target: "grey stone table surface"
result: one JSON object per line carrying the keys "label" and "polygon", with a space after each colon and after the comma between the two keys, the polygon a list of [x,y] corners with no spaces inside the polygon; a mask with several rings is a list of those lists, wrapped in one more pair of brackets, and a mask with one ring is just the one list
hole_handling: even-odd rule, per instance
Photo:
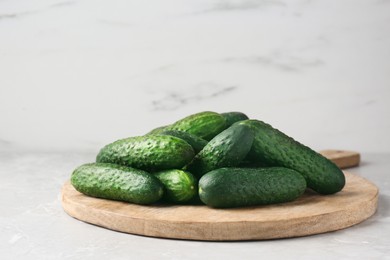
{"label": "grey stone table surface", "polygon": [[197,259],[201,258],[212,259],[220,258],[229,259],[259,259],[259,257],[273,259],[390,259],[390,193],[388,173],[390,165],[390,154],[382,153],[372,153],[362,154],[362,164],[348,171],[368,179],[377,185],[380,190],[378,210],[374,216],[355,226],[334,232],[298,238],[260,241],[214,242],[189,241],[146,237],[116,232],[79,221],[69,216],[63,211],[60,200],[61,188],[75,167],[86,162],[93,161],[95,154],[91,153],[63,152],[54,153],[30,152],[0,152],[0,255],[1,259]]}

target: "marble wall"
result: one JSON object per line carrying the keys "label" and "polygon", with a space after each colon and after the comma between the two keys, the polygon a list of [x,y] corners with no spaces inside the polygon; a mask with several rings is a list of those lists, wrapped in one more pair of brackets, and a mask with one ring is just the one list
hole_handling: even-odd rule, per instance
{"label": "marble wall", "polygon": [[153,127],[169,123],[191,113],[207,110],[221,112],[238,110],[247,113],[250,117],[264,120],[315,149],[333,148],[358,150],[364,152],[390,152],[390,0],[355,0],[337,1],[315,0],[228,0],[167,0],[163,1],[97,0],[0,0],[0,151],[20,149],[27,150],[54,151],[60,150],[95,151],[108,142],[124,137],[143,134]]}

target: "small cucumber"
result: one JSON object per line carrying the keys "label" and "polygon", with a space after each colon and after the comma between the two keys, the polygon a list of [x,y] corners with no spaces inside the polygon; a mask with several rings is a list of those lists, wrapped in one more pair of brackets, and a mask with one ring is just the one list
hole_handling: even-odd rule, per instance
{"label": "small cucumber", "polygon": [[228,167],[237,166],[247,155],[251,148],[254,136],[251,129],[244,125],[233,125],[216,136],[198,153],[188,166],[184,167],[189,171],[199,178],[204,174],[212,170],[223,167]]}
{"label": "small cucumber", "polygon": [[225,118],[226,122],[226,126],[228,127],[239,121],[241,121],[249,119],[247,115],[241,112],[237,112],[236,111],[232,112],[228,112],[222,113],[220,114]]}
{"label": "small cucumber", "polygon": [[182,139],[191,145],[196,153],[200,152],[207,144],[208,142],[205,140],[201,138],[196,136],[189,133],[176,130],[164,130],[158,134],[163,135],[168,135],[176,137]]}
{"label": "small cucumber", "polygon": [[132,137],[120,140],[107,145],[101,149],[95,161],[105,163],[113,163],[133,167],[144,170],[152,171],[177,168],[181,168],[192,160],[195,154],[193,148],[185,141],[176,137],[164,135],[146,135],[144,136]]}
{"label": "small cucumber", "polygon": [[197,193],[197,181],[195,177],[191,173],[181,170],[175,169],[167,170],[155,173],[154,175],[162,182],[165,188],[165,193],[163,199],[169,202],[178,203],[183,203],[191,200]]}
{"label": "small cucumber", "polygon": [[204,112],[196,113],[177,121],[171,125],[166,128],[166,130],[177,130],[189,133],[197,136],[206,140],[211,140],[215,136],[226,128],[226,121],[224,117],[218,113],[209,111]]}
{"label": "small cucumber", "polygon": [[332,194],[342,190],[345,184],[345,177],[342,171],[332,162],[320,154],[298,142],[276,129],[270,125],[258,120],[246,120],[235,123],[249,126],[253,131],[255,136],[251,150],[248,157],[253,161],[264,163],[268,165],[285,167],[293,169],[302,174],[306,180],[308,187],[321,194]]}
{"label": "small cucumber", "polygon": [[139,204],[150,204],[159,200],[163,195],[164,190],[163,185],[156,177],[149,173],[144,171],[128,167],[111,164],[99,163],[92,163],[88,164],[85,164],[75,169],[71,176],[71,182],[75,189],[84,194],[90,196],[107,199],[123,201]]}
{"label": "small cucumber", "polygon": [[288,202],[294,200],[303,194],[306,188],[306,184],[305,180],[301,174],[291,169],[278,167],[272,167],[270,168],[220,168],[207,173],[199,180],[199,195],[201,200],[207,205],[211,207],[222,208],[227,208],[247,206],[270,204]]}

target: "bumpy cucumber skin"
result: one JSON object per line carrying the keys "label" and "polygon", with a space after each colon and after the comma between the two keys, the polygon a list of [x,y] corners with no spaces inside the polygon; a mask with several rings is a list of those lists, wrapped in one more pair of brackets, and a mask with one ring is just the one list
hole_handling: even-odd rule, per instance
{"label": "bumpy cucumber skin", "polygon": [[172,170],[167,170],[155,173],[154,175],[162,182],[165,188],[165,192],[163,198],[163,200],[174,203],[183,203],[188,201],[192,199],[197,193],[197,179],[190,173],[182,170],[176,169],[170,169]]}
{"label": "bumpy cucumber skin", "polygon": [[182,139],[191,145],[196,153],[200,152],[207,144],[208,142],[205,140],[199,137],[186,132],[175,130],[164,130],[158,134],[163,135],[168,135],[176,137]]}
{"label": "bumpy cucumber skin", "polygon": [[208,141],[212,139],[215,136],[226,128],[226,121],[224,117],[218,113],[209,111],[197,113],[186,117],[174,123],[166,128],[165,130],[177,130],[189,133],[199,137]]}
{"label": "bumpy cucumber skin", "polygon": [[223,113],[220,114],[225,118],[226,122],[226,126],[228,127],[239,121],[241,121],[249,119],[247,115],[241,112],[235,111],[231,112],[227,112]]}
{"label": "bumpy cucumber skin", "polygon": [[193,159],[195,154],[193,148],[185,141],[176,137],[164,135],[144,135],[146,136],[129,137],[131,138],[122,139],[107,145],[101,149],[97,157],[96,162],[118,164],[133,167],[144,170],[152,171],[177,168],[181,168]]}
{"label": "bumpy cucumber skin", "polygon": [[185,168],[199,178],[206,173],[212,170],[223,167],[229,167],[236,166],[244,160],[251,148],[254,139],[254,135],[251,129],[244,125],[233,125],[216,136],[197,154],[191,163],[187,166]]}
{"label": "bumpy cucumber skin", "polygon": [[163,184],[153,175],[144,171],[132,168],[113,164],[99,163],[92,163],[88,164],[84,164],[73,171],[71,178],[71,182],[75,189],[86,195],[95,197],[128,202],[139,204],[150,204],[156,202],[162,198],[164,190]]}
{"label": "bumpy cucumber skin", "polygon": [[341,191],[345,184],[345,177],[342,171],[332,162],[320,154],[306,146],[296,141],[268,124],[258,120],[246,120],[236,123],[246,125],[252,128],[255,136],[249,156],[252,160],[262,162],[268,165],[287,167],[295,170],[302,174],[306,180],[308,187],[321,194],[332,194]]}
{"label": "bumpy cucumber skin", "polygon": [[206,174],[199,180],[199,195],[201,200],[208,206],[218,208],[228,208],[248,206],[271,204],[287,202],[294,200],[303,194],[306,188],[306,182],[301,174],[291,169],[279,167],[273,167],[269,168],[223,168],[217,169]]}

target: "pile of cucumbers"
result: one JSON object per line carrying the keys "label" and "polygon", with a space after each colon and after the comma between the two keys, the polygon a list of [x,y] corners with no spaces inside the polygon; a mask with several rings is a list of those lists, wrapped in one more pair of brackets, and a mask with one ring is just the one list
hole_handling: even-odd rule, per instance
{"label": "pile of cucumbers", "polygon": [[228,208],[288,202],[297,199],[308,188],[322,195],[333,194],[342,190],[345,184],[345,177],[342,171],[332,162],[318,153],[262,121],[250,119],[243,113],[239,112],[220,113],[205,111],[188,116],[167,126],[159,127],[142,136],[130,137],[113,142],[103,147],[97,155],[96,162],[82,165],[72,172],[71,182],[75,189],[84,194],[90,196],[139,204],[165,203],[176,204],[203,204],[217,208]]}

